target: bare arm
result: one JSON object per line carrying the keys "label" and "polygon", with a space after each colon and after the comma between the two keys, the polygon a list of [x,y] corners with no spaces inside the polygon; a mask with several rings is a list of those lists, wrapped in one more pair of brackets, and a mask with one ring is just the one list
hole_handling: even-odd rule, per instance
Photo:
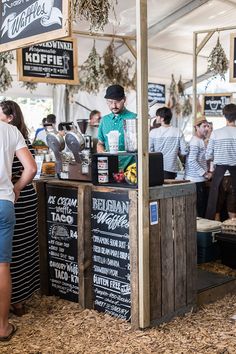
{"label": "bare arm", "polygon": [[105,150],[104,143],[102,141],[98,140],[97,147],[97,153],[101,153],[105,152]]}
{"label": "bare arm", "polygon": [[35,175],[37,171],[37,166],[35,161],[31,153],[27,147],[25,147],[16,151],[16,155],[22,164],[24,168],[24,169],[21,176],[14,186],[15,200],[16,202],[18,198],[20,193],[20,192],[27,184],[31,182]]}

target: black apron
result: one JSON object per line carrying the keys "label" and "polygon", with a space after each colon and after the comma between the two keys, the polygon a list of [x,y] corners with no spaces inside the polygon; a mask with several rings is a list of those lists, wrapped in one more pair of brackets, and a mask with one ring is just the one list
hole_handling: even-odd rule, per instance
{"label": "black apron", "polygon": [[214,220],[215,218],[216,211],[218,198],[218,193],[220,184],[223,178],[226,171],[228,170],[230,173],[232,180],[232,186],[235,191],[236,191],[236,166],[222,165],[216,165],[216,166],[211,183],[209,194],[208,203],[207,205],[206,216],[204,216],[208,219]]}

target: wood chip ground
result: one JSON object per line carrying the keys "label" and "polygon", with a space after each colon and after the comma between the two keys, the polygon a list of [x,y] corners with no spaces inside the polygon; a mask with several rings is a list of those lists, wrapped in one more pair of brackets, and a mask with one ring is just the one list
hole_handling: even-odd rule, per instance
{"label": "wood chip ground", "polygon": [[20,318],[11,315],[10,320],[18,326],[18,331],[11,341],[6,343],[0,343],[0,354],[154,354],[170,354],[174,353],[179,354],[232,354],[236,353],[236,322],[230,318],[236,314],[236,295],[229,295],[214,303],[204,306],[194,313],[189,313],[182,317],[176,318],[170,322],[157,327],[144,330],[136,330],[128,323],[92,310],[82,310],[78,304],[53,297],[42,296],[35,294],[27,303],[27,314]]}
{"label": "wood chip ground", "polygon": [[77,304],[50,297],[35,295],[27,304],[28,313],[19,319],[12,315],[11,320],[19,326],[17,334],[7,343],[0,343],[0,354],[7,354],[95,354],[129,354],[174,353],[231,354],[236,353],[236,322],[229,318],[236,313],[236,296],[228,296],[219,301],[204,307],[195,313],[189,313],[184,317],[175,319],[169,323],[153,328],[142,331],[132,329],[130,324],[92,310],[82,310]]}

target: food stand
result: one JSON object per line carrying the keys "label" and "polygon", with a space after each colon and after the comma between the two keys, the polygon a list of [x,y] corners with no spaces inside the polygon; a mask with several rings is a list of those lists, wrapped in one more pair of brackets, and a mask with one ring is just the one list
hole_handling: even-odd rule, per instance
{"label": "food stand", "polygon": [[[54,177],[37,181],[36,186],[39,198],[39,232],[41,275],[41,290],[43,294],[56,295],[68,300],[78,302],[84,308],[94,308],[98,310],[130,321],[137,329],[139,326],[139,269],[137,224],[138,226],[137,197],[138,189],[106,186],[95,186],[90,183],[74,181],[59,180]],[[149,261],[150,281],[150,325],[160,323],[170,319],[177,314],[184,313],[196,305],[196,254],[195,205],[195,186],[192,182],[159,186],[149,188],[149,204],[156,203],[157,207],[157,218],[150,227],[150,257]],[[74,219],[77,219],[77,228],[75,228]]]}

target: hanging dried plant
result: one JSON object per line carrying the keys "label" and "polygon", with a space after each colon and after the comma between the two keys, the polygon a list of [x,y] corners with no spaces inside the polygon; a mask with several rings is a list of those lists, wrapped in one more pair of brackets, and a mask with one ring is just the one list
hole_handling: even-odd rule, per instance
{"label": "hanging dried plant", "polygon": [[105,76],[104,80],[104,85],[108,86],[108,85],[117,83],[117,82],[127,90],[132,89],[134,89],[136,85],[135,82],[136,79],[135,74],[131,80],[130,77],[130,70],[133,66],[133,62],[129,59],[123,60],[116,56],[114,43],[113,39],[106,49],[103,56],[104,66],[104,70]]}
{"label": "hanging dried plant", "polygon": [[28,82],[26,81],[22,83],[21,87],[25,88],[25,89],[30,91],[31,94],[34,90],[38,89],[37,88],[37,83],[32,82]]}
{"label": "hanging dried plant", "polygon": [[182,82],[182,78],[180,74],[180,78],[177,85],[178,93],[180,96],[184,96],[184,83]]}
{"label": "hanging dried plant", "polygon": [[[72,18],[75,22],[78,19],[88,21],[90,25],[90,31],[104,30],[104,26],[108,23],[109,10],[110,12],[111,8],[115,14],[113,0],[71,0],[71,6]],[[115,4],[117,4],[117,0],[115,0]]]}
{"label": "hanging dried plant", "polygon": [[78,85],[66,85],[66,89],[68,94],[69,101],[70,103],[74,103],[74,95],[75,95],[79,92],[80,88],[80,86]]}
{"label": "hanging dried plant", "polygon": [[184,102],[182,106],[182,115],[183,117],[187,117],[191,115],[192,113],[192,106],[191,101],[189,96],[188,96],[184,98]]}
{"label": "hanging dried plant", "polygon": [[6,65],[7,63],[11,64],[14,57],[12,53],[13,52],[3,52],[5,53],[0,53],[0,92],[2,93],[9,89],[13,80],[9,70],[7,69]]}
{"label": "hanging dried plant", "polygon": [[90,93],[98,93],[99,90],[104,78],[104,68],[102,64],[102,59],[100,55],[98,53],[95,47],[95,41],[92,48],[92,49],[87,59],[82,65],[79,72],[80,84],[79,86],[80,90],[89,92]]}
{"label": "hanging dried plant", "polygon": [[178,95],[177,86],[173,73],[171,76],[171,81],[169,90],[170,94],[169,96],[168,107],[171,108],[171,109],[175,107],[178,101]]}
{"label": "hanging dried plant", "polygon": [[220,42],[219,37],[218,37],[216,46],[213,49],[210,54],[208,58],[208,70],[212,72],[214,75],[215,76],[219,74],[221,78],[225,80],[225,73],[227,72],[229,65],[229,63],[223,48],[222,47]]}

